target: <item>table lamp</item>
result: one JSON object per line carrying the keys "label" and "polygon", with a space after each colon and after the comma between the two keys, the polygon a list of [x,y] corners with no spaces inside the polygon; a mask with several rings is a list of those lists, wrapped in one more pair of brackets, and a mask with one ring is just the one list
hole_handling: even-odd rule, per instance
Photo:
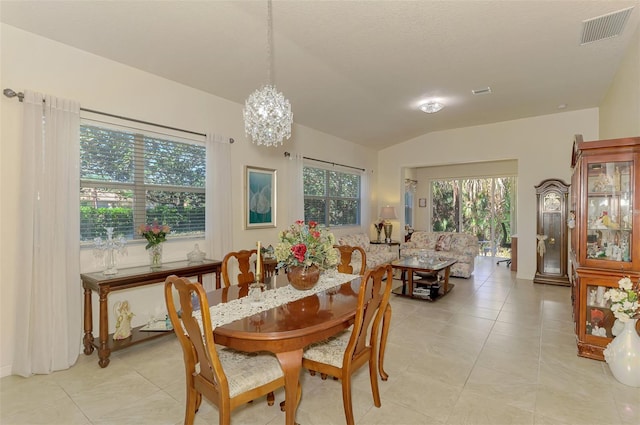
{"label": "table lamp", "polygon": [[393,220],[397,219],[395,207],[390,206],[381,207],[380,218],[384,219],[385,242],[389,243],[391,241],[392,225],[389,220]]}

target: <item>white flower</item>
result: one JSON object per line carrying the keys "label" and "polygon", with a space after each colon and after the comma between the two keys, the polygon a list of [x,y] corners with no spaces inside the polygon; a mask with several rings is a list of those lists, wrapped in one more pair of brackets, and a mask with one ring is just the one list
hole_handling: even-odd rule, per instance
{"label": "white flower", "polygon": [[626,322],[632,318],[637,317],[640,313],[639,292],[640,294],[640,282],[635,284],[631,280],[629,277],[623,277],[618,282],[619,288],[612,288],[607,290],[604,295],[604,298],[611,301],[611,305],[610,308],[616,318],[622,322]]}
{"label": "white flower", "polygon": [[630,278],[628,277],[624,277],[618,281],[618,284],[619,288],[624,290],[625,291],[630,291],[632,288],[633,284]]}

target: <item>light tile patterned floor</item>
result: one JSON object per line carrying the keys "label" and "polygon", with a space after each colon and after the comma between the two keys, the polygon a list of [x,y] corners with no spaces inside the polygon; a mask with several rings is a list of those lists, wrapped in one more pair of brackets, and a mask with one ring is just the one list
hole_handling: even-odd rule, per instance
{"label": "light tile patterned floor", "polygon": [[[614,379],[605,363],[578,357],[573,333],[569,288],[534,284],[530,281],[517,280],[503,265],[496,267],[491,258],[479,257],[472,279],[454,279],[455,289],[435,304],[392,296],[393,318],[385,366],[391,378],[381,383],[382,408],[373,407],[366,367],[355,376],[353,392],[355,418],[358,424],[546,424],[640,424],[640,390],[624,386]],[[181,424],[183,420],[184,381],[181,349],[174,337],[167,337],[114,353],[108,369],[98,368],[96,355],[81,355],[76,365],[69,370],[26,379],[11,375],[0,380],[0,424]],[[339,382],[311,377],[305,373],[302,378],[303,396],[296,421],[304,425],[345,424]],[[233,424],[283,424],[284,415],[277,406],[270,407],[261,399],[238,409],[231,414]],[[209,424],[218,422],[217,409],[205,401],[196,417],[196,424]],[[283,401],[283,391],[276,393],[276,402]]]}

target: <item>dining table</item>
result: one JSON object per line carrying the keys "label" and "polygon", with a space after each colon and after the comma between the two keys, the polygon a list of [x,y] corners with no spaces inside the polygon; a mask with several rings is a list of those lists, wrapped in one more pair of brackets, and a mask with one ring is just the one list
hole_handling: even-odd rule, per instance
{"label": "dining table", "polygon": [[[305,291],[299,291],[290,286],[285,274],[270,276],[259,289],[262,301],[255,301],[255,285],[234,285],[208,292],[207,298],[212,311],[220,307],[222,303],[243,303],[245,311],[249,309],[258,312],[237,313],[243,306],[230,308],[236,316],[220,321],[227,323],[218,324],[214,323],[214,342],[238,350],[249,352],[265,351],[274,353],[282,368],[285,378],[285,416],[287,425],[294,425],[298,401],[299,378],[302,367],[303,350],[306,346],[330,337],[350,327],[355,320],[360,284],[362,276],[339,273],[332,277],[321,278],[320,289]],[[382,363],[390,316],[390,309],[384,320],[379,357]],[[381,364],[379,364],[380,375],[386,377]],[[266,305],[260,306],[264,301]]]}

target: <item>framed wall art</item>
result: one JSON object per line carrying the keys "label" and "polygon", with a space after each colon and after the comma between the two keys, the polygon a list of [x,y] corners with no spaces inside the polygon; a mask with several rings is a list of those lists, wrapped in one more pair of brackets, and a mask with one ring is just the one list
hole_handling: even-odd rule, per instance
{"label": "framed wall art", "polygon": [[245,229],[252,229],[276,227],[276,170],[249,166],[245,166]]}
{"label": "framed wall art", "polygon": [[427,206],[427,202],[426,198],[419,198],[419,207],[423,208]]}

